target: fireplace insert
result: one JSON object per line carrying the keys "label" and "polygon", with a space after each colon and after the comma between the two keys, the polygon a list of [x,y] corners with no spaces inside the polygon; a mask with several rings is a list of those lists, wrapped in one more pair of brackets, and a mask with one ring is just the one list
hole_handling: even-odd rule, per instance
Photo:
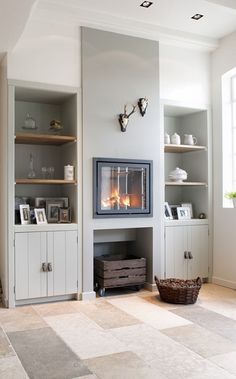
{"label": "fireplace insert", "polygon": [[94,218],[103,217],[137,217],[152,216],[152,161],[142,160],[103,158],[93,158],[93,192],[94,196],[93,200]]}

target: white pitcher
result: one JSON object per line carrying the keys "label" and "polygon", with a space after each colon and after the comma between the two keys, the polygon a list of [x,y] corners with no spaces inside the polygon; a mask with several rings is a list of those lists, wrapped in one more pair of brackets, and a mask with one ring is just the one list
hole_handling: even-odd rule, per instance
{"label": "white pitcher", "polygon": [[197,144],[197,140],[196,137],[195,137],[192,135],[185,134],[184,137],[184,144],[187,145],[195,145]]}
{"label": "white pitcher", "polygon": [[181,144],[181,140],[180,136],[176,133],[174,133],[171,137],[171,144],[181,145],[179,144]]}
{"label": "white pitcher", "polygon": [[170,135],[167,133],[165,133],[164,138],[164,143],[166,144],[170,144]]}

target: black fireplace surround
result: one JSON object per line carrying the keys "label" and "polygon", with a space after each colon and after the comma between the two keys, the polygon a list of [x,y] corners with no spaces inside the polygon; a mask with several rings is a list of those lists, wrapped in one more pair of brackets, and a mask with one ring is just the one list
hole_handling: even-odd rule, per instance
{"label": "black fireplace surround", "polygon": [[136,217],[145,217],[152,216],[152,181],[153,169],[152,171],[153,162],[149,160],[118,159],[110,158],[93,158],[93,218]]}

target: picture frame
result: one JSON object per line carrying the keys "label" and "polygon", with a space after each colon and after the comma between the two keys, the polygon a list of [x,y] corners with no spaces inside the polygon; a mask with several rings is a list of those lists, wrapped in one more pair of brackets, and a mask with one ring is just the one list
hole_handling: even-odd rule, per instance
{"label": "picture frame", "polygon": [[182,202],[181,207],[188,207],[190,212],[190,218],[193,218],[193,208],[192,203],[183,203]]}
{"label": "picture frame", "polygon": [[35,213],[36,223],[40,225],[43,224],[47,224],[47,222],[45,210],[44,208],[35,208],[34,211]]}
{"label": "picture frame", "polygon": [[70,208],[68,207],[66,208],[59,208],[58,211],[58,222],[61,223],[70,223],[71,221],[71,215]]}
{"label": "picture frame", "polygon": [[59,209],[62,208],[63,208],[63,201],[59,201],[59,200],[54,202],[48,201],[46,201],[46,210],[47,218],[49,223],[58,223],[59,219]]}
{"label": "picture frame", "polygon": [[164,211],[165,219],[167,219],[172,220],[173,218],[170,207],[168,203],[169,202],[164,202]]}
{"label": "picture frame", "polygon": [[180,220],[190,220],[191,218],[190,214],[190,210],[189,207],[177,207],[177,212],[179,221]]}
{"label": "picture frame", "polygon": [[180,207],[180,204],[176,204],[174,205],[170,205],[170,207],[173,219],[178,219],[177,208]]}
{"label": "picture frame", "polygon": [[46,204],[47,200],[49,202],[55,203],[53,202],[59,202],[57,201],[63,202],[63,207],[69,207],[69,198],[67,197],[36,197],[35,200],[35,207],[38,208],[45,208],[46,210]]}
{"label": "picture frame", "polygon": [[22,225],[30,224],[30,209],[29,204],[21,204],[19,205],[20,215],[20,220]]}

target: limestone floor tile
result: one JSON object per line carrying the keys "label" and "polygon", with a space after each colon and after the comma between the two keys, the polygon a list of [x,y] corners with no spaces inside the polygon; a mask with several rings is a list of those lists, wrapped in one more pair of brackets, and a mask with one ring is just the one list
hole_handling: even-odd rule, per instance
{"label": "limestone floor tile", "polygon": [[75,378],[72,379],[98,379],[98,378],[95,374],[92,374],[88,375],[82,376]]}
{"label": "limestone floor tile", "polygon": [[91,371],[95,372],[99,378],[104,379],[143,379],[167,379],[164,375],[160,374],[157,370],[152,369],[133,352],[126,351],[126,352],[103,356],[86,360],[85,361],[86,365],[90,368]]}
{"label": "limestone floor tile", "polygon": [[9,357],[0,358],[0,378],[3,379],[29,379],[29,378],[18,359],[16,356],[7,356]]}
{"label": "limestone floor tile", "polygon": [[217,300],[202,300],[201,305],[201,307],[212,311],[220,314],[224,316],[232,319],[236,321],[236,304],[229,299],[225,299],[223,300],[219,299]]}
{"label": "limestone floor tile", "polygon": [[14,352],[6,335],[3,331],[1,327],[0,328],[0,358],[2,358],[10,355],[14,355]]}
{"label": "limestone floor tile", "polygon": [[127,350],[125,346],[117,339],[107,331],[104,330],[85,315],[81,313],[76,314],[64,315],[44,318],[46,321],[53,329],[81,359],[85,359],[102,355],[111,354]]}
{"label": "limestone floor tile", "polygon": [[13,309],[0,309],[0,323],[5,331],[6,332],[20,331],[24,330],[37,329],[42,328],[47,326],[43,320],[30,305],[25,307],[21,307]]}
{"label": "limestone floor tile", "polygon": [[140,321],[127,313],[114,306],[108,302],[104,300],[104,301],[91,302],[87,303],[78,301],[73,303],[72,306],[77,310],[81,312],[94,321],[100,326],[104,329],[108,329],[113,328],[138,324],[140,323]]}
{"label": "limestone floor tile", "polygon": [[[144,325],[126,327],[118,329],[114,329],[110,331],[113,335],[127,346],[127,349],[134,352],[151,367],[170,379],[175,379],[179,378],[188,379],[194,372],[200,379],[205,371],[214,372],[215,375],[221,375],[224,370],[207,361],[194,352],[168,337],[158,330],[143,324]],[[228,375],[226,371],[226,379]],[[208,379],[212,379],[210,375]]]}
{"label": "limestone floor tile", "polygon": [[171,328],[161,331],[166,335],[193,351],[205,358],[218,354],[222,354],[228,352],[236,351],[236,344],[223,337],[197,325],[192,324],[190,325],[182,326],[174,328]]}
{"label": "limestone floor tile", "polygon": [[67,301],[69,302],[60,302],[44,304],[34,305],[33,308],[41,317],[56,316],[56,315],[65,314],[76,313],[76,311],[73,307],[73,302],[71,301]]}
{"label": "limestone floor tile", "polygon": [[236,321],[212,311],[206,309],[202,307],[196,305],[194,306],[189,306],[185,308],[180,308],[170,311],[193,322],[194,323],[199,325],[209,330],[226,338],[235,343],[236,343]]}
{"label": "limestone floor tile", "polygon": [[223,368],[232,374],[236,376],[236,351],[232,352],[214,356],[209,359],[217,365]]}
{"label": "limestone floor tile", "polygon": [[137,297],[138,296],[124,299],[114,299],[108,300],[111,304],[119,308],[125,312],[140,320],[141,321],[153,326],[158,329],[171,328],[177,326],[190,324],[191,322],[183,318],[178,316],[172,317],[173,314],[167,310],[162,308],[155,304],[153,304],[143,298]]}
{"label": "limestone floor tile", "polygon": [[17,354],[25,370],[30,378],[39,379],[64,379],[87,375],[91,373],[89,370],[75,354],[57,335],[50,327],[39,329],[8,333],[8,335],[13,347]]}

